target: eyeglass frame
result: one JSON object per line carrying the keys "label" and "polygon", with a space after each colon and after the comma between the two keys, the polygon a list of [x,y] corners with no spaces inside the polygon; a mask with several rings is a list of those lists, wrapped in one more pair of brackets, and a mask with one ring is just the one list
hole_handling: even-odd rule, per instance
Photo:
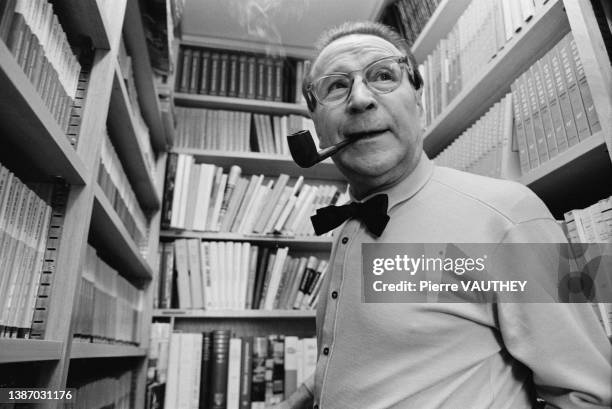
{"label": "eyeglass frame", "polygon": [[[417,90],[421,88],[423,84],[422,78],[419,72],[415,71],[409,57],[405,55],[402,56],[388,56],[372,61],[363,68],[346,73],[337,72],[324,75],[310,82],[303,87],[303,93],[310,111],[313,112],[316,107],[317,102],[324,106],[336,106],[346,102],[351,94],[354,81],[354,75],[350,79],[349,90],[343,100],[339,100],[340,102],[332,104],[322,102],[313,91],[313,86],[314,82],[326,77],[333,75],[348,75],[357,72],[363,72],[371,66],[381,61],[388,59],[395,59],[398,64],[403,67],[405,65],[407,68],[408,78],[413,87]],[[370,87],[368,82],[366,80],[365,84],[372,92],[378,95],[386,94],[395,90],[401,85],[401,80],[396,88],[385,92],[381,92]]]}

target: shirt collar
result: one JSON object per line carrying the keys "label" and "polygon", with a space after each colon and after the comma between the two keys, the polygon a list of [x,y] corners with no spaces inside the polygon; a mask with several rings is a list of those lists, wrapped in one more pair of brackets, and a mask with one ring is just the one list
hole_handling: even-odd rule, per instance
{"label": "shirt collar", "polygon": [[[363,198],[361,202],[365,201],[374,196],[383,193],[388,195],[389,199],[389,210],[399,203],[407,200],[412,197],[425,186],[433,174],[434,164],[427,156],[423,151],[417,165],[413,171],[409,175],[399,182],[389,188],[379,191],[377,191]],[[349,193],[351,202],[357,202],[351,190],[349,188]]]}

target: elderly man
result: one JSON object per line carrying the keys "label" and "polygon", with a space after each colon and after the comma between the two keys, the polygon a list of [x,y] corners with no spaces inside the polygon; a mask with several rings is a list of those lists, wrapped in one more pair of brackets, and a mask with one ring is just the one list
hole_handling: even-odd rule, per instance
{"label": "elderly man", "polygon": [[362,243],[560,243],[566,238],[545,206],[530,190],[520,184],[483,177],[435,166],[423,152],[420,96],[423,84],[404,41],[392,30],[374,22],[347,23],[326,33],[320,41],[317,54],[302,87],[322,146],[330,146],[350,137],[357,140],[332,158],[349,182],[353,202],[370,204],[358,205],[337,221],[314,217],[315,230],[320,233],[331,229],[348,219],[337,231],[317,310],[318,363],[315,374],[279,408],[313,408],[500,409],[532,409],[538,396],[554,408],[603,408],[612,405],[612,350],[590,306],[567,304],[414,303],[370,304],[361,302],[361,247]]}

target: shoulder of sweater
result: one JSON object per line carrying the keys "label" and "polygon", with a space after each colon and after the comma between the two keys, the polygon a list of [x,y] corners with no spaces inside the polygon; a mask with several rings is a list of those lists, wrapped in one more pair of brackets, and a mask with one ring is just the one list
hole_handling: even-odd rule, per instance
{"label": "shoulder of sweater", "polygon": [[449,168],[436,166],[431,181],[444,190],[444,194],[450,199],[454,196],[461,197],[470,202],[476,207],[482,207],[482,211],[492,211],[516,224],[539,219],[549,219],[554,222],[554,218],[542,200],[529,188],[517,182],[482,176]]}

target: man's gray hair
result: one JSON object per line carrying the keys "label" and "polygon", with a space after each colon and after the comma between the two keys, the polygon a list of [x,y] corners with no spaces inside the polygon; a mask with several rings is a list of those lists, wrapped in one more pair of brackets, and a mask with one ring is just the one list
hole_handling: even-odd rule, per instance
{"label": "man's gray hair", "polygon": [[[387,41],[392,44],[405,55],[407,56],[411,66],[412,71],[418,74],[416,61],[406,40],[393,29],[386,25],[377,22],[367,21],[350,21],[329,29],[323,32],[315,44],[315,54],[312,60],[312,64],[307,64],[302,83],[302,92],[308,104],[310,111],[313,111],[316,104],[308,94],[307,89],[312,80],[311,74],[312,66],[318,58],[325,47],[331,43],[343,37],[355,34],[370,35],[379,37]],[[417,84],[416,88],[420,88]]]}

